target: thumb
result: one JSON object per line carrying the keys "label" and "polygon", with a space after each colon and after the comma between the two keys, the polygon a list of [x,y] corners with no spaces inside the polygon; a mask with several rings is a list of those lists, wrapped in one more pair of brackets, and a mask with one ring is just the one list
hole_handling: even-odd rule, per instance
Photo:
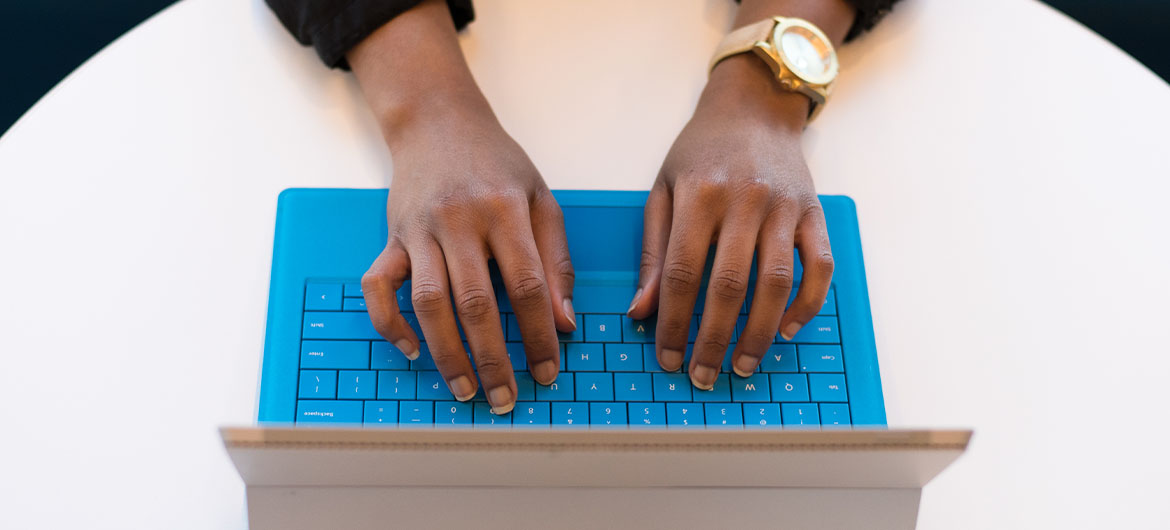
{"label": "thumb", "polygon": [[628,316],[635,319],[644,319],[654,314],[658,307],[661,273],[669,239],[673,208],[671,195],[664,185],[656,184],[651,190],[646,203],[644,213],[644,222],[643,243],[638,286],[628,310]]}
{"label": "thumb", "polygon": [[531,216],[533,233],[537,250],[541,260],[550,294],[555,324],[558,331],[567,333],[576,330],[577,324],[572,304],[572,295],[575,278],[566,237],[562,211],[550,192],[546,191],[535,199],[532,206]]}

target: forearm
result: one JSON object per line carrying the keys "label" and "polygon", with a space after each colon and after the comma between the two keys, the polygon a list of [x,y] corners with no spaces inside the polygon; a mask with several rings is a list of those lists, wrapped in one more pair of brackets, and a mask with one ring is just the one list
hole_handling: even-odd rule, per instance
{"label": "forearm", "polygon": [[475,83],[461,50],[448,8],[442,0],[428,0],[392,20],[374,32],[347,53],[347,58],[371,109],[381,122],[388,141],[392,142],[396,131],[405,129],[413,122],[425,117],[430,113],[457,109],[461,112],[490,112],[487,102]]}

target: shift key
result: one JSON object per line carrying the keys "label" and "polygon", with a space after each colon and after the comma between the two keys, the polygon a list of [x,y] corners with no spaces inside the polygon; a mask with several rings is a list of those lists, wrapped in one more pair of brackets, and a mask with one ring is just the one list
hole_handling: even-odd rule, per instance
{"label": "shift key", "polygon": [[302,338],[307,339],[338,339],[377,340],[382,338],[375,330],[367,313],[363,312],[320,312],[306,311],[304,315],[304,320]]}

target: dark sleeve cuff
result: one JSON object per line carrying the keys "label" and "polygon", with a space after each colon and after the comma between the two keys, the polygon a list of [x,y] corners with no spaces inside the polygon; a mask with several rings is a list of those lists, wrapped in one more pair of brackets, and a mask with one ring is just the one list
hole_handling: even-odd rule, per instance
{"label": "dark sleeve cuff", "polygon": [[[423,0],[267,0],[267,2],[287,29],[303,44],[313,46],[324,63],[329,67],[348,68],[344,54],[374,31],[395,17],[419,4]],[[471,0],[447,0],[453,21],[457,29],[461,30],[475,18]]]}
{"label": "dark sleeve cuff", "polygon": [[857,8],[857,14],[853,24],[845,39],[846,42],[871,29],[891,10],[893,5],[896,0],[848,0]]}

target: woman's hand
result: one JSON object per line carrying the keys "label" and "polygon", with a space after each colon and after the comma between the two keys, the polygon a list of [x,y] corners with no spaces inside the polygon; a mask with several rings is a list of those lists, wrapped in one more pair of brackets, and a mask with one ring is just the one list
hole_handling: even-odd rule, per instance
{"label": "woman's hand", "polygon": [[[456,399],[467,401],[477,393],[476,370],[494,414],[505,414],[514,408],[518,390],[507,351],[496,297],[489,275],[488,260],[497,261],[522,336],[529,369],[537,383],[550,384],[560,371],[557,329],[567,332],[576,328],[571,302],[573,275],[560,208],[526,154],[502,128],[465,67],[445,3],[431,0],[395,19],[354,48],[348,57],[376,114],[381,118],[384,135],[393,157],[394,171],[387,207],[388,245],[361,280],[373,327],[412,359],[420,355],[419,339],[400,312],[395,292],[410,278],[412,305],[435,363]],[[475,363],[473,368],[456,325],[457,314]]]}
{"label": "woman's hand", "polygon": [[[715,68],[694,115],[671,148],[647,200],[640,282],[629,312],[632,318],[647,318],[657,310],[657,359],[664,370],[677,371],[682,367],[696,296],[706,296],[705,306],[688,371],[695,387],[711,390],[716,381],[746,295],[754,252],[758,252],[756,285],[748,318],[732,357],[735,372],[743,377],[753,373],[778,332],[789,339],[818,312],[826,297],[834,268],[824,216],[801,151],[800,136],[809,110],[807,97],[781,90],[765,63],[747,53],[725,59]],[[799,249],[804,270],[803,281],[793,305],[784,311],[793,283],[793,247]],[[717,246],[706,294],[699,290],[710,245]]]}

